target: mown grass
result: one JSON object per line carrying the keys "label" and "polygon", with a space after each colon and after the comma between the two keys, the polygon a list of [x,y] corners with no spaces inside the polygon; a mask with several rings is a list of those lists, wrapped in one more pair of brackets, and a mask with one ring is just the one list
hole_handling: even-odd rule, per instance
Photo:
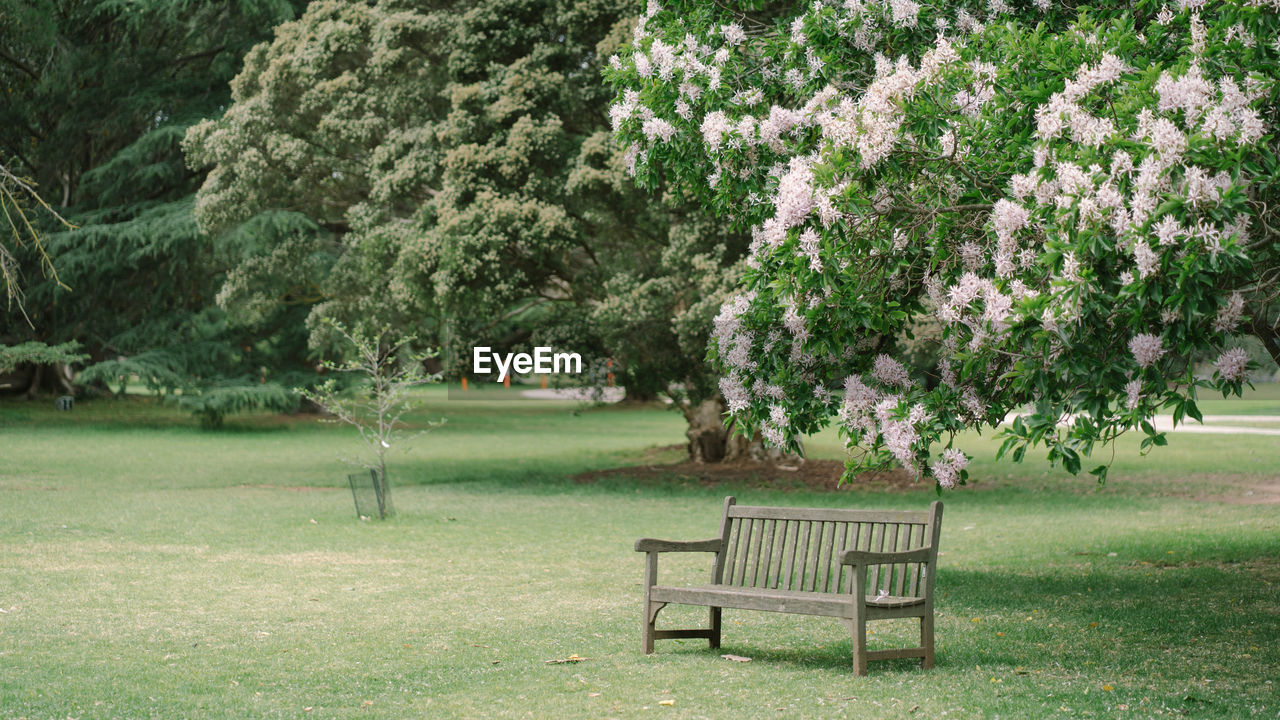
{"label": "mown grass", "polygon": [[[398,517],[378,524],[355,519],[339,456],[357,449],[351,431],[310,420],[254,416],[218,433],[200,432],[184,414],[138,401],[84,403],[68,414],[21,402],[0,406],[0,717],[805,717],[1276,716],[1280,705],[1280,504],[1252,504],[1243,488],[1277,483],[1280,442],[1265,436],[1170,435],[1170,446],[1143,458],[1126,439],[1106,487],[1041,467],[992,463],[990,438],[970,438],[976,485],[947,495],[938,581],[938,667],[924,674],[907,662],[873,663],[869,678],[850,676],[848,638],[834,620],[728,611],[724,649],[710,652],[701,642],[661,641],[654,657],[639,653],[640,558],[630,549],[635,537],[703,538],[715,533],[721,497],[731,492],[750,503],[863,507],[922,508],[936,497],[931,489],[813,493],[614,479],[583,485],[566,478],[581,471],[629,464],[681,439],[681,417],[654,408],[585,410],[571,403],[449,402],[434,388],[419,421],[447,415],[449,422],[392,462]],[[664,558],[664,575],[692,580],[706,571],[706,558]],[[911,641],[910,623],[873,625],[877,647]],[[837,456],[834,435],[810,440],[813,455]],[[704,611],[667,609],[667,622],[698,621]],[[750,664],[722,660],[721,652],[752,657]],[[575,654],[586,661],[547,665]]]}

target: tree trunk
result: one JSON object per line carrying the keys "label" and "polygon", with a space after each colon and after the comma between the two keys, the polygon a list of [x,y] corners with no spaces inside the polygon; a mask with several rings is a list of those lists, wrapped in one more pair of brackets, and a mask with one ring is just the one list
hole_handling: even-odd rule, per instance
{"label": "tree trunk", "polygon": [[1259,339],[1277,365],[1280,365],[1280,329],[1260,318],[1255,318],[1252,324],[1252,334]]}
{"label": "tree trunk", "polygon": [[43,363],[35,365],[31,381],[26,392],[26,400],[33,400],[39,392],[41,383],[43,379],[44,367]]}
{"label": "tree trunk", "polygon": [[793,456],[778,449],[765,446],[759,432],[750,438],[733,432],[733,427],[725,422],[726,405],[721,397],[717,396],[684,408],[684,414],[689,424],[686,434],[688,441],[688,460],[698,463],[740,462],[776,462]]}

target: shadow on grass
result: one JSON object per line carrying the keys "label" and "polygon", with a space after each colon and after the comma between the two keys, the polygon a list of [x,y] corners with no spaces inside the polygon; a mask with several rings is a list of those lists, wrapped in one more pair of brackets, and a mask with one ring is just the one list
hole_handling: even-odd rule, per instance
{"label": "shadow on grass", "polygon": [[[1115,560],[1110,567],[1050,568],[1040,571],[940,569],[937,583],[937,668],[962,671],[1018,668],[1019,674],[1056,668],[1068,674],[1091,665],[1121,675],[1159,673],[1162,666],[1189,665],[1226,681],[1269,677],[1280,665],[1280,594],[1280,561],[1273,547],[1236,547],[1235,555],[1255,559],[1239,562],[1192,559],[1162,565],[1142,560]],[[772,628],[726,629],[723,647],[714,651],[697,642],[659,644],[659,653],[698,655],[742,654],[757,662],[804,669],[849,670],[852,645],[838,619],[806,618],[809,622],[831,624],[816,630],[823,638],[840,637],[817,647],[803,638],[789,639]],[[912,646],[918,639],[916,621],[893,621],[901,623],[870,638],[871,649]],[[874,661],[869,668],[872,676],[918,670],[918,660]],[[1144,553],[1157,559],[1165,552],[1153,546]],[[777,648],[757,645],[764,637]],[[888,623],[870,623],[873,632]]]}

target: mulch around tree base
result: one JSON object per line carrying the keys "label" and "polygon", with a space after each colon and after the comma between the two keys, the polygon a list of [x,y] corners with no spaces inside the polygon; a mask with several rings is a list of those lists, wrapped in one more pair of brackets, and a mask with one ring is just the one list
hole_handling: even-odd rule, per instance
{"label": "mulch around tree base", "polygon": [[916,480],[914,475],[902,469],[863,473],[842,484],[840,479],[845,469],[841,461],[808,459],[801,461],[773,463],[769,462],[695,463],[686,461],[672,464],[641,465],[586,472],[571,477],[578,483],[593,483],[605,479],[624,478],[650,484],[696,484],[706,488],[724,485],[784,490],[835,491],[858,489],[901,491],[932,489],[932,484]]}

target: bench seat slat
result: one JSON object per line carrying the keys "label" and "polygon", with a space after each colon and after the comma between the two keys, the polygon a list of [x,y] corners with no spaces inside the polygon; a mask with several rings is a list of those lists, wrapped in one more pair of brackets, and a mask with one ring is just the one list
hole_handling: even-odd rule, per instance
{"label": "bench seat slat", "polygon": [[861,510],[826,508],[802,508],[734,505],[728,509],[729,517],[734,518],[778,519],[837,522],[912,523],[927,523],[929,513],[918,511]]}
{"label": "bench seat slat", "polygon": [[[656,602],[710,606],[835,617],[852,617],[852,597],[845,594],[798,591],[768,590],[710,585],[698,586],[654,586],[651,590],[651,599]],[[893,596],[877,599],[868,595],[865,602],[869,608],[891,609],[911,607],[923,604],[926,598]]]}

